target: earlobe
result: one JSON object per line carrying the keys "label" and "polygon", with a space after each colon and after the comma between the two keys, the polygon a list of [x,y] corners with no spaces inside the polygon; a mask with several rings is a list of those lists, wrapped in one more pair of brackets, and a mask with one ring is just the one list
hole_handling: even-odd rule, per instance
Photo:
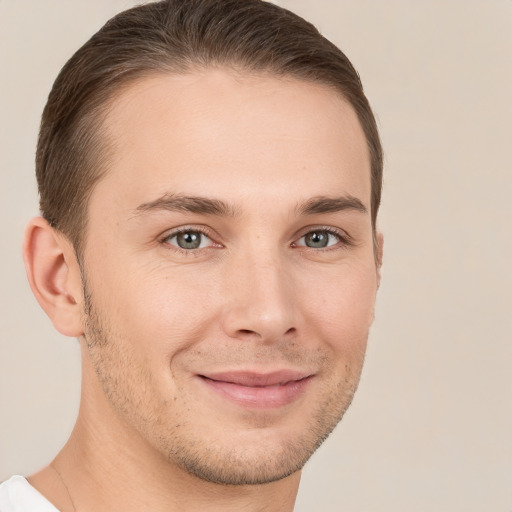
{"label": "earlobe", "polygon": [[31,220],[26,228],[23,246],[23,256],[28,280],[35,297],[58,331],[67,336],[77,337],[83,335],[82,318],[82,288],[80,271],[73,247],[68,239],[49,225],[45,219],[38,217]]}

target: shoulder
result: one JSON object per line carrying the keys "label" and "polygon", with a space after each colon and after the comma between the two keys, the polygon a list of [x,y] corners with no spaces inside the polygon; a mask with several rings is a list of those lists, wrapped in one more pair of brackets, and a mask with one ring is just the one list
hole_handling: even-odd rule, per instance
{"label": "shoulder", "polygon": [[24,477],[16,475],[5,481],[0,484],[0,512],[58,512],[58,510],[49,502],[33,487],[29,483]]}

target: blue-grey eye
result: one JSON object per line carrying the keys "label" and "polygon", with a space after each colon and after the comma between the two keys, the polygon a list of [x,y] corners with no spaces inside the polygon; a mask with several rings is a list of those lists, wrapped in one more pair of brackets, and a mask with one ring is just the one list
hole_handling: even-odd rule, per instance
{"label": "blue-grey eye", "polygon": [[329,231],[318,229],[310,232],[303,236],[299,241],[297,245],[305,246],[310,248],[319,249],[325,248],[334,245],[339,242],[340,238],[335,234]]}
{"label": "blue-grey eye", "polygon": [[189,250],[200,249],[210,245],[211,241],[210,241],[209,237],[200,231],[189,230],[180,232],[168,238],[167,240],[170,244],[178,247],[185,250]]}

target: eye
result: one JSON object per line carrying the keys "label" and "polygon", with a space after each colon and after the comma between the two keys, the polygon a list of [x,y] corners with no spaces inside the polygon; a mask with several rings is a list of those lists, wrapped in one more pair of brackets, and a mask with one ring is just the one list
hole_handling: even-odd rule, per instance
{"label": "eye", "polygon": [[172,234],[165,238],[164,242],[168,243],[184,250],[195,250],[205,248],[214,244],[209,237],[204,233],[197,230],[184,230],[176,233]]}
{"label": "eye", "polygon": [[343,239],[340,235],[332,231],[324,229],[317,229],[307,233],[303,236],[297,241],[296,245],[303,246],[315,249],[321,249],[333,246],[339,243]]}

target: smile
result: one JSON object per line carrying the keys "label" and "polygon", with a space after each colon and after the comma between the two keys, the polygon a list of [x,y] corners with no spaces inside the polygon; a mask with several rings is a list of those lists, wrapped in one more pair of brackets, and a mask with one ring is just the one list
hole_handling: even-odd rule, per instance
{"label": "smile", "polygon": [[210,389],[221,396],[242,406],[257,408],[276,408],[292,403],[303,394],[314,375],[286,370],[266,374],[247,372],[232,372],[204,375],[199,375],[202,381]]}

